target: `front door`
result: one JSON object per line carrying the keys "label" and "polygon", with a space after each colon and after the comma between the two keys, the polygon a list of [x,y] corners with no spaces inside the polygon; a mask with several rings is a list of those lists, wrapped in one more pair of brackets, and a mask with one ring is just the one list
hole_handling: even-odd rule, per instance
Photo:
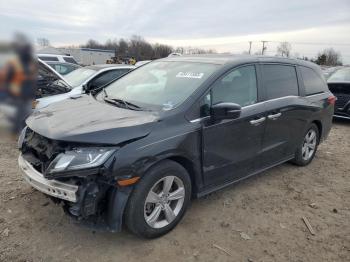
{"label": "front door", "polygon": [[[259,169],[260,165],[259,157],[266,119],[264,116],[264,103],[258,103],[258,86],[257,82],[256,69],[254,65],[248,65],[233,70],[228,73],[215,82],[210,93],[210,104],[214,105],[221,102],[229,102],[236,103],[242,106],[241,116],[237,119],[230,119],[215,121],[209,118],[203,122],[203,172],[206,185],[211,186],[239,179],[246,176]],[[205,98],[209,101],[208,96]]]}

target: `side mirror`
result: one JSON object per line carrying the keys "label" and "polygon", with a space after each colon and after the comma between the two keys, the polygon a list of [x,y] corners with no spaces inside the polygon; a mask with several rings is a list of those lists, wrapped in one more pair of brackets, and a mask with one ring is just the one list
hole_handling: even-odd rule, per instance
{"label": "side mirror", "polygon": [[227,119],[235,119],[239,117],[241,113],[241,106],[235,103],[222,102],[224,103],[219,103],[211,107],[211,115],[214,119],[218,120]]}
{"label": "side mirror", "polygon": [[82,87],[83,93],[88,93],[89,92],[89,88],[88,84],[84,84]]}

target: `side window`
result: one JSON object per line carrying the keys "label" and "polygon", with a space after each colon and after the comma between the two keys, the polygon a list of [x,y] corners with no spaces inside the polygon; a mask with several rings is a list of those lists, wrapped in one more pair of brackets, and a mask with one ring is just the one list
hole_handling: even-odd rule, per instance
{"label": "side window", "polygon": [[298,96],[299,92],[296,71],[294,66],[266,64],[262,66],[262,72],[265,86],[267,94],[267,100],[281,97],[293,95]]}
{"label": "side window", "polygon": [[90,88],[92,88],[92,89],[100,87],[112,81],[113,80],[118,78],[127,72],[129,70],[123,69],[119,69],[121,70],[113,70],[103,73],[100,75],[94,78],[90,83]]}
{"label": "side window", "polygon": [[327,89],[326,84],[323,80],[315,71],[310,68],[304,67],[305,66],[300,66],[300,70],[302,75],[303,81],[305,88],[306,95],[310,95],[320,93],[326,90]]}
{"label": "side window", "polygon": [[215,82],[212,88],[211,96],[212,104],[215,104],[223,102],[227,102],[236,103],[242,106],[245,106],[253,104],[257,102],[257,83],[255,65],[249,65],[234,70],[225,75]]}

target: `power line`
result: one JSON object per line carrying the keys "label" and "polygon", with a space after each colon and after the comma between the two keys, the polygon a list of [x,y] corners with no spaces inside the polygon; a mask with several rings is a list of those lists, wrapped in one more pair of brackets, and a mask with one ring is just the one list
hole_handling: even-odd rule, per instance
{"label": "power line", "polygon": [[264,54],[264,53],[267,48],[266,46],[265,48],[265,43],[269,42],[267,41],[261,41],[262,43],[262,52],[261,52],[263,56]]}

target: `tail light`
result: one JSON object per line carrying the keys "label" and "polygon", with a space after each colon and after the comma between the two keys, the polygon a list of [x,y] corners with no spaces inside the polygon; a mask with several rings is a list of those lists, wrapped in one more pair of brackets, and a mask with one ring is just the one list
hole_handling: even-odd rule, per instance
{"label": "tail light", "polygon": [[337,99],[335,96],[331,96],[327,98],[327,102],[332,105],[335,105],[335,103]]}

